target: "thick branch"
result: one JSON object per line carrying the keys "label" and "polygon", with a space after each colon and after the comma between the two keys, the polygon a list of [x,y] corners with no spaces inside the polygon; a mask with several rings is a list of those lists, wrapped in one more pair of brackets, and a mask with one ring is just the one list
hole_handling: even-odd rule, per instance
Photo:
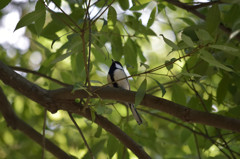
{"label": "thick branch", "polygon": [[[0,79],[6,84],[10,86],[24,95],[29,98],[36,102],[45,107],[52,112],[56,112],[59,109],[67,110],[69,112],[81,115],[85,117],[90,120],[92,120],[90,111],[86,108],[86,112],[81,112],[79,106],[73,101],[75,100],[65,101],[61,100],[56,101],[50,97],[50,91],[43,89],[27,80],[15,72],[5,65],[0,61]],[[121,141],[124,145],[130,149],[134,154],[140,158],[149,159],[150,157],[141,147],[126,134],[120,129],[105,118],[101,116],[96,114],[96,118],[94,122],[98,124]],[[70,92],[69,96],[70,94],[71,96],[71,90]]]}
{"label": "thick branch", "polygon": [[[215,114],[194,110],[167,100],[150,95],[145,95],[140,105],[142,105],[155,109],[165,112],[174,116],[184,121],[189,122],[198,123],[211,126],[218,128],[231,130],[235,131],[240,132],[240,120],[235,119]],[[97,95],[92,96],[92,98],[96,98],[100,97],[103,99],[110,99],[123,102],[134,103],[135,97],[136,92],[120,89],[109,87],[103,87],[105,88],[97,87],[92,87],[92,89]],[[49,94],[50,96],[55,102],[60,104],[69,101],[73,101],[77,98],[86,98],[89,96],[85,90],[79,90],[71,94],[72,88],[70,87],[67,88],[64,88],[56,90],[50,91]],[[61,107],[62,110],[67,108]]]}
{"label": "thick branch", "polygon": [[[8,125],[14,129],[17,129],[21,131],[27,136],[36,142],[41,146],[42,146],[42,135],[35,130],[29,125],[19,118],[16,115],[11,107],[11,106],[3,92],[1,88],[0,89],[0,111],[4,117]],[[47,150],[52,153],[55,157],[60,158],[65,158],[63,159],[71,158],[71,157],[57,146],[47,139],[45,139],[45,145]]]}

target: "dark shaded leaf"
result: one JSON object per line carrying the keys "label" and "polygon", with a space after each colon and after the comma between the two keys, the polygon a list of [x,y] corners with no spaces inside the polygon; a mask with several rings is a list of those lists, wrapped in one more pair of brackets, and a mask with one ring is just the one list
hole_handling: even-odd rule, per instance
{"label": "dark shaded leaf", "polygon": [[165,95],[166,91],[165,87],[157,80],[155,79],[153,79],[158,85],[161,89],[162,93],[162,97]]}
{"label": "dark shaded leaf", "polygon": [[211,54],[205,50],[201,50],[201,56],[200,56],[203,60],[207,62],[211,65],[222,69],[229,72],[233,72],[234,71],[230,68],[224,65],[215,59],[212,55],[213,54]]}
{"label": "dark shaded leaf", "polygon": [[115,9],[111,6],[108,11],[108,25],[110,20],[112,23],[112,25],[115,25],[117,20],[117,13]]}
{"label": "dark shaded leaf", "polygon": [[207,42],[213,42],[214,40],[210,34],[205,30],[201,29],[197,30],[195,32],[199,40],[206,43]]}
{"label": "dark shaded leaf", "polygon": [[36,4],[35,11],[44,12],[42,16],[38,18],[35,22],[35,27],[37,34],[37,35],[41,35],[40,34],[43,28],[45,21],[46,13],[46,9],[44,5],[41,1],[38,1]]}
{"label": "dark shaded leaf", "polygon": [[121,8],[124,10],[127,10],[129,7],[129,0],[118,0],[119,3]]}
{"label": "dark shaded leaf", "polygon": [[12,0],[1,0],[0,3],[0,9],[2,9],[8,5],[11,1]]}
{"label": "dark shaded leaf", "polygon": [[29,13],[22,17],[18,23],[17,24],[15,29],[14,30],[14,31],[25,26],[29,25],[45,15],[45,11],[43,10],[36,10],[34,11]]}
{"label": "dark shaded leaf", "polygon": [[149,27],[154,23],[156,14],[156,6],[152,11],[149,18],[147,25],[147,27]]}
{"label": "dark shaded leaf", "polygon": [[206,17],[206,27],[209,32],[210,33],[216,32],[215,31],[218,27],[220,23],[220,13],[219,8],[217,4],[216,4],[212,6],[209,10]]}
{"label": "dark shaded leaf", "polygon": [[190,47],[194,47],[194,44],[191,38],[184,34],[182,34],[182,39],[184,42],[185,43]]}
{"label": "dark shaded leaf", "polygon": [[179,85],[174,85],[172,91],[172,100],[177,103],[180,104],[185,105],[186,103],[186,99],[185,92],[182,87],[178,86]]}
{"label": "dark shaded leaf", "polygon": [[223,77],[219,83],[217,89],[217,100],[218,104],[221,104],[224,100],[228,91],[229,79],[228,75],[224,74]]}
{"label": "dark shaded leaf", "polygon": [[147,82],[147,81],[148,80],[144,79],[141,84],[137,91],[135,98],[135,107],[138,106],[141,102],[146,92]]}

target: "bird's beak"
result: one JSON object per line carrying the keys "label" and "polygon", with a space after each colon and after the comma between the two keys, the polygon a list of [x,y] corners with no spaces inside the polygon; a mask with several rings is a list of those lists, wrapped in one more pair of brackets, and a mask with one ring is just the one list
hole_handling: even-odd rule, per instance
{"label": "bird's beak", "polygon": [[112,62],[116,62],[113,60],[112,58]]}

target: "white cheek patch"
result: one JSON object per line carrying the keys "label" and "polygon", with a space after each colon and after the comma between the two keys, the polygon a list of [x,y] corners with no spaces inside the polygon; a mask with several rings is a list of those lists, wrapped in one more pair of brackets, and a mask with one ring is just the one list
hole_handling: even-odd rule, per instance
{"label": "white cheek patch", "polygon": [[[121,69],[116,69],[114,74],[114,78],[117,84],[119,85],[117,86],[123,89],[130,90],[130,85],[129,87],[128,79],[124,79],[122,78],[126,78],[127,77],[125,73],[122,69],[120,70]],[[118,81],[116,80],[118,80],[121,79],[123,80]]]}
{"label": "white cheek patch", "polygon": [[115,64],[116,68],[118,69],[122,69],[123,71],[123,67],[120,65],[116,63]]}

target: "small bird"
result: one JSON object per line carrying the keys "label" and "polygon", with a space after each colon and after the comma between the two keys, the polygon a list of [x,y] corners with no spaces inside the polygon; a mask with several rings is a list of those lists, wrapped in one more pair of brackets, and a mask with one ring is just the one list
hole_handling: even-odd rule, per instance
{"label": "small bird", "polygon": [[[112,64],[109,70],[107,78],[108,82],[111,83],[110,86],[118,88],[127,89],[125,90],[130,90],[130,86],[126,75],[124,71],[123,67],[120,62],[112,60]],[[139,125],[142,123],[142,120],[135,107],[134,108],[134,104],[126,103],[127,106],[128,104],[130,108],[135,119]],[[123,80],[120,80],[121,79]]]}

